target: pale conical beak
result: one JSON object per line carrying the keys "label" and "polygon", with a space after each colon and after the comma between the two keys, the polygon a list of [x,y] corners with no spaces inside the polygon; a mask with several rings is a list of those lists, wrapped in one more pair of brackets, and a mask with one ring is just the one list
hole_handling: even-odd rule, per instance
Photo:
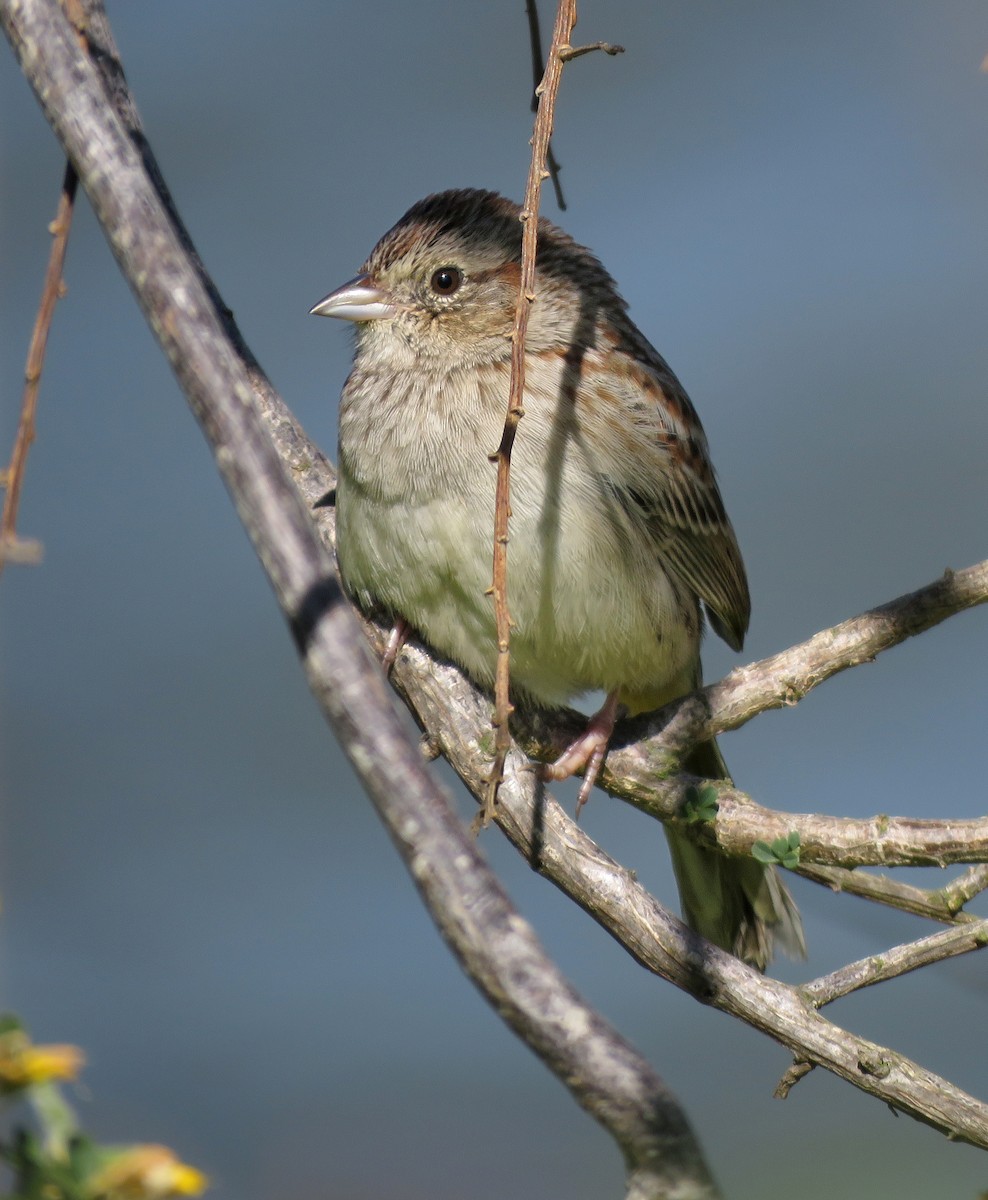
{"label": "pale conical beak", "polygon": [[373,285],[368,275],[358,275],[325,297],[310,310],[310,314],[361,322],[385,318],[393,316],[396,310],[391,298],[387,292]]}

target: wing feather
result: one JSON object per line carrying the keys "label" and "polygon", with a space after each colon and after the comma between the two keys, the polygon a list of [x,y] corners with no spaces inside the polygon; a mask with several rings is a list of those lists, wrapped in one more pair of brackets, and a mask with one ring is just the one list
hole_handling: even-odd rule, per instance
{"label": "wing feather", "polygon": [[703,429],[689,398],[667,364],[632,326],[636,337],[634,344],[589,351],[583,358],[579,395],[592,396],[599,409],[612,415],[598,444],[601,474],[609,491],[616,496],[632,517],[645,525],[663,567],[691,589],[703,603],[713,628],[734,650],[741,650],[750,615],[750,597],[743,560],[715,478]]}

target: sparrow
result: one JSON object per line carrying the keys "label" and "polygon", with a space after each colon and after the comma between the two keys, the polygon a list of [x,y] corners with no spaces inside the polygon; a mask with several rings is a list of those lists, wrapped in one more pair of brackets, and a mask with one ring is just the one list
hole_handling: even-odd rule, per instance
{"label": "sparrow", "polygon": [[[701,686],[700,647],[705,623],[739,652],[749,623],[750,597],[742,557],[716,481],[703,428],[682,384],[630,318],[615,283],[596,256],[546,219],[539,220],[535,286],[525,347],[524,413],[512,452],[508,597],[512,620],[510,669],[513,698],[550,709],[594,690],[607,695],[584,735],[545,771],[557,780],[586,767],[584,791],[592,785],[617,716],[651,711]],[[362,610],[385,611],[488,690],[493,688],[496,648],[491,579],[496,473],[487,456],[499,444],[509,393],[512,328],[520,281],[522,229],[519,206],[494,192],[464,188],[432,195],[414,204],[378,242],[357,276],[323,298],[310,312],[354,322],[357,348],[340,403],[337,504],[338,561],[344,586]],[[800,916],[775,867],[699,846],[673,827],[666,828],[686,922],[702,936],[764,971],[776,942],[797,956],[805,952]],[[686,767],[709,778],[729,778],[714,741],[698,746]]]}

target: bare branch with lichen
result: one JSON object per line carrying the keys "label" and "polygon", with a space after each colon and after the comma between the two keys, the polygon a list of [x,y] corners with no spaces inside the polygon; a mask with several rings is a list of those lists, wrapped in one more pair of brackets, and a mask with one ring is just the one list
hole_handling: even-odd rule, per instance
{"label": "bare branch with lichen", "polygon": [[[988,1148],[988,1107],[891,1049],[875,1045],[824,1019],[798,988],[766,978],[690,931],[651,896],[626,869],[613,861],[552,799],[520,753],[509,756],[495,820],[531,865],[577,903],[628,950],[643,966],[704,1001],[750,1024],[790,1049],[799,1061],[822,1066],[861,1089],[956,1138]],[[478,801],[482,798],[488,759],[485,755],[486,699],[453,666],[434,662],[422,648],[409,643],[399,656],[393,675],[419,720]],[[367,622],[374,641],[383,640],[384,632]]]}
{"label": "bare branch with lichen", "polygon": [[988,943],[988,920],[977,920],[971,923],[945,930],[852,963],[802,986],[802,993],[817,1009],[862,988],[890,980],[917,969],[955,956],[984,948]]}
{"label": "bare branch with lichen", "polygon": [[988,886],[988,882],[985,878],[988,868],[980,865],[973,867],[942,888],[932,889],[919,888],[883,875],[876,875],[844,868],[804,863],[796,868],[796,873],[835,892],[842,892],[909,913],[949,924],[971,923],[979,919],[964,911],[962,907]]}

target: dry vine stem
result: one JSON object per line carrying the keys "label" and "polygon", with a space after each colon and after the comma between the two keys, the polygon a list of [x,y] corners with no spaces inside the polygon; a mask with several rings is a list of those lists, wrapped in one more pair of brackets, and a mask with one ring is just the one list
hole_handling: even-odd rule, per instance
{"label": "dry vine stem", "polygon": [[[539,90],[545,67],[545,60],[543,54],[537,0],[526,0],[526,13],[528,18],[533,77],[533,92],[531,109],[533,113],[538,113],[540,99]],[[553,153],[551,139],[547,142],[546,159],[546,166],[553,185],[557,205],[561,211],[566,211],[566,205],[559,174],[561,168]]]}
{"label": "dry vine stem", "polygon": [[510,509],[510,458],[515,435],[522,415],[525,378],[525,343],[531,303],[535,301],[534,286],[538,220],[542,181],[548,177],[545,164],[563,63],[559,50],[568,44],[577,19],[575,0],[559,0],[554,29],[542,81],[536,90],[538,105],[533,134],[531,159],[521,215],[523,225],[521,275],[512,336],[511,374],[507,413],[500,444],[492,459],[497,465],[492,592],[494,602],[497,650],[495,681],[495,756],[490,775],[487,797],[474,825],[478,828],[487,824],[493,815],[510,741],[509,721],[512,710],[509,693],[510,679],[510,636],[511,622],[507,589],[507,556]]}
{"label": "dry vine stem", "polygon": [[53,236],[41,299],[32,332],[25,368],[25,384],[19,421],[9,464],[3,474],[5,495],[0,524],[0,574],[7,561],[30,563],[40,561],[41,551],[39,543],[19,538],[16,531],[17,516],[29,449],[34,440],[37,402],[47,343],[56,304],[63,290],[62,274],[73,212],[77,180],[76,173],[71,163],[66,163],[56,218],[49,228]]}
{"label": "dry vine stem", "polygon": [[[525,379],[525,342],[531,304],[537,300],[534,292],[538,223],[542,182],[553,174],[545,168],[554,121],[554,111],[564,63],[575,56],[598,48],[613,54],[621,49],[601,43],[575,51],[569,42],[577,21],[576,0],[559,0],[553,33],[542,79],[536,89],[538,104],[533,134],[530,165],[520,219],[523,227],[521,273],[512,338],[511,370],[508,407],[500,445],[491,458],[497,465],[492,585],[490,590],[494,601],[497,650],[495,678],[495,756],[490,775],[486,799],[475,821],[475,830],[486,825],[493,815],[507,753],[511,744],[509,721],[513,710],[510,701],[510,641],[511,621],[508,597],[507,558],[510,510],[510,458],[515,435],[522,416]],[[534,0],[529,0],[529,17],[534,51],[537,38],[537,13],[533,22]]]}
{"label": "dry vine stem", "polygon": [[[36,564],[42,557],[41,543],[17,537],[16,525],[28,454],[35,437],[37,403],[47,344],[56,304],[64,291],[63,270],[74,209],[78,178],[72,163],[66,162],[56,216],[49,229],[53,237],[42,293],[28,349],[22,405],[10,461],[1,478],[5,493],[3,508],[0,518],[0,575],[7,561]],[[65,0],[66,12],[77,32],[81,47],[86,48],[85,17],[78,0]]]}

